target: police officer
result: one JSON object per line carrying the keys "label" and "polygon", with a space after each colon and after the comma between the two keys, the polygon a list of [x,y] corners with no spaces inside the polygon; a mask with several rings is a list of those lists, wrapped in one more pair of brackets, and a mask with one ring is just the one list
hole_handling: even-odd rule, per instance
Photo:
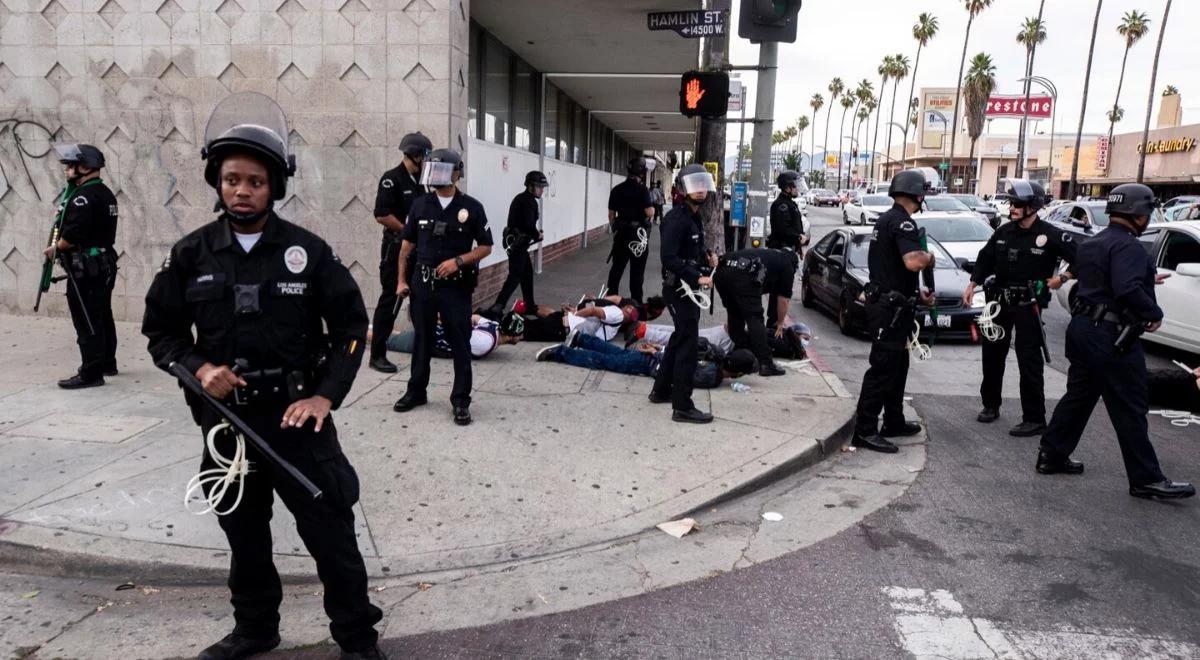
{"label": "police officer", "polygon": [[435,189],[414,201],[403,235],[404,240],[400,259],[402,276],[396,293],[403,298],[409,294],[410,287],[405,277],[408,256],[415,252],[416,260],[411,289],[413,297],[411,311],[415,333],[415,343],[407,391],[392,407],[397,412],[407,412],[428,402],[426,395],[437,322],[440,317],[453,358],[454,380],[451,396],[454,423],[465,426],[471,423],[470,407],[472,383],[470,342],[472,293],[478,280],[479,263],[491,253],[493,241],[483,206],[476,200],[458,190],[456,183],[464,174],[464,164],[460,155],[452,149],[437,149],[430,153],[425,163],[420,182]]}
{"label": "police officer", "polygon": [[672,421],[703,424],[712,422],[712,415],[697,409],[692,399],[699,340],[699,321],[702,309],[695,294],[704,294],[701,290],[712,286],[712,278],[707,274],[716,261],[706,257],[703,223],[698,211],[709,195],[715,193],[715,184],[711,175],[701,164],[691,164],[682,168],[676,178],[675,186],[685,195],[685,202],[667,213],[662,223],[660,252],[663,270],[663,291],[675,328],[669,340],[649,398],[652,403],[673,403]]}
{"label": "police officer", "polygon": [[[922,427],[903,418],[903,397],[909,364],[909,356],[906,346],[913,328],[918,297],[926,304],[933,304],[933,292],[919,290],[919,273],[934,262],[934,255],[922,249],[918,230],[911,215],[919,211],[929,184],[918,170],[904,170],[893,178],[889,191],[895,202],[893,207],[877,219],[868,254],[869,282],[865,290],[868,326],[873,337],[868,369],[863,378],[851,445],[885,453],[897,453],[898,447],[885,438],[915,435]],[[881,409],[883,413],[883,426],[876,431]]]}
{"label": "police officer", "polygon": [[1020,380],[1022,422],[1008,431],[1011,436],[1024,437],[1039,435],[1045,431],[1044,369],[1043,354],[1047,355],[1041,316],[1051,297],[1050,291],[1058,288],[1072,276],[1069,271],[1054,275],[1061,258],[1069,264],[1074,263],[1076,247],[1070,236],[1038,218],[1037,212],[1044,206],[1046,196],[1041,184],[1023,179],[1006,179],[1004,196],[1010,201],[1010,221],[1000,226],[981,250],[963,297],[964,306],[972,306],[976,286],[983,285],[987,301],[1000,304],[992,325],[1000,330],[993,340],[985,333],[982,345],[982,382],[980,391],[984,408],[977,417],[978,422],[991,423],[998,419],[1005,364],[1014,329]]}
{"label": "police officer", "polygon": [[86,144],[55,145],[56,154],[64,167],[68,184],[59,198],[58,215],[61,222],[56,244],[46,247],[45,256],[57,259],[68,272],[67,300],[81,356],[81,365],[74,376],[58,381],[58,386],[65,389],[75,389],[105,385],[104,376],[117,375],[116,353],[117,341],[112,309],[112,297],[117,271],[117,257],[114,247],[118,216],[116,197],[99,176],[105,164],[104,155],[97,147]]}
{"label": "police officer", "polygon": [[654,211],[648,188],[644,184],[647,168],[645,158],[640,156],[630,160],[627,170],[628,178],[611,190],[608,203],[608,215],[610,227],[614,235],[609,259],[612,263],[607,282],[607,294],[617,295],[625,267],[629,266],[630,297],[640,302],[644,301],[643,281],[648,256],[649,236]]}
{"label": "police officer", "polygon": [[379,182],[375,203],[374,218],[383,228],[379,271],[380,275],[381,293],[373,315],[371,351],[369,365],[372,369],[385,373],[396,373],[397,367],[387,359],[386,339],[391,333],[402,301],[396,295],[399,266],[398,258],[402,241],[401,236],[409,210],[414,200],[425,192],[424,187],[417,183],[424,159],[432,148],[430,140],[419,132],[404,135],[399,146],[404,158],[397,167],[384,173]]}
{"label": "police officer", "polygon": [[[769,304],[776,307],[776,318],[786,318],[799,259],[797,253],[789,249],[750,249],[726,253],[720,257],[713,278],[715,288],[726,310],[729,333],[735,347],[749,347],[758,359],[760,376],[778,376],[787,372],[774,363],[763,318],[763,295],[767,293]],[[775,335],[782,338],[784,327],[779,323]]]}
{"label": "police officer", "polygon": [[795,199],[798,195],[798,182],[800,175],[796,171],[786,170],[777,175],[777,183],[779,193],[770,208],[771,232],[767,239],[766,246],[772,248],[789,249],[799,252],[803,239],[803,224],[802,213]]}
{"label": "police officer", "polygon": [[1074,267],[1079,280],[1066,337],[1066,354],[1070,364],[1067,376],[1067,391],[1055,408],[1049,425],[1041,440],[1035,471],[1042,474],[1081,474],[1085,465],[1069,458],[1079,442],[1097,401],[1103,398],[1121,449],[1132,497],[1170,499],[1192,497],[1196,490],[1190,483],[1169,481],[1163,474],[1147,431],[1148,396],[1145,358],[1138,334],[1155,331],[1162,325],[1163,313],[1155,298],[1156,269],[1137,237],[1144,231],[1157,204],[1152,189],[1140,184],[1126,184],[1115,187],[1108,198],[1106,210],[1111,219],[1109,227],[1080,245]]}
{"label": "police officer", "polygon": [[[142,328],[155,364],[164,369],[176,362],[195,374],[207,393],[225,402],[278,453],[320,488],[324,497],[314,500],[272,463],[250,454],[253,469],[243,477],[241,499],[230,512],[217,518],[232,550],[229,579],[235,622],[233,632],[200,653],[202,660],[239,659],[277,647],[282,586],[272,559],[271,517],[274,491],[293,514],[299,534],[317,564],[332,636],[342,649],[342,658],[381,658],[374,626],[383,615],[368,599],[366,569],[357,544],[353,510],[360,489],[357,474],[341,450],[330,411],[339,407],[350,390],[365,351],[367,316],[361,293],[349,272],[320,237],[277,216],[271,207],[285,195],[287,178],[295,171],[294,158],[287,153],[287,122],[275,101],[256,93],[240,93],[217,105],[205,131],[205,179],[217,192],[220,217],[177,241],[148,290]],[[219,428],[224,421],[199,398],[184,394],[206,438],[212,433],[218,454],[233,457],[237,440],[231,430]],[[234,506],[235,488],[219,501],[219,510]],[[201,468],[217,468],[215,458],[206,450]]]}
{"label": "police officer", "polygon": [[515,196],[510,205],[506,228],[503,233],[503,244],[508,255],[508,274],[491,310],[497,318],[502,315],[508,300],[520,284],[525,310],[536,310],[533,285],[533,266],[529,254],[531,245],[542,240],[542,233],[538,226],[539,214],[539,202],[549,184],[547,177],[541,171],[530,171],[525,178],[525,190]]}

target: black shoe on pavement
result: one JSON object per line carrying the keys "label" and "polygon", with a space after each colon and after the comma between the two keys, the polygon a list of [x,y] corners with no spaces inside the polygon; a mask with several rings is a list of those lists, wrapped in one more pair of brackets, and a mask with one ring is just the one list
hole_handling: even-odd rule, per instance
{"label": "black shoe on pavement", "polygon": [[1062,474],[1081,474],[1085,471],[1083,462],[1074,461],[1069,458],[1062,458],[1054,456],[1044,451],[1039,451],[1035,468],[1038,473],[1043,475]]}
{"label": "black shoe on pavement", "polygon": [[466,426],[471,424],[472,418],[468,406],[453,406],[453,419],[454,423],[460,426]]}
{"label": "black shoe on pavement", "polygon": [[398,372],[398,368],[395,364],[390,362],[384,355],[379,357],[370,358],[369,367],[376,371],[389,374]]}
{"label": "black shoe on pavement", "polygon": [[977,416],[977,421],[981,423],[991,423],[995,421],[999,418],[999,410],[995,408],[984,408]]}
{"label": "black shoe on pavement", "polygon": [[79,389],[102,386],[106,383],[102,375],[94,378],[87,378],[82,375],[77,373],[72,377],[58,381],[57,385],[63,389]]}
{"label": "black shoe on pavement", "polygon": [[280,638],[277,634],[270,638],[252,638],[232,633],[205,649],[198,655],[198,660],[239,660],[272,650],[280,644]]}
{"label": "black shoe on pavement", "polygon": [[393,409],[396,412],[407,412],[419,406],[426,405],[428,401],[426,396],[417,396],[406,392],[402,397],[395,402]]}
{"label": "black shoe on pavement", "polygon": [[894,437],[910,437],[918,434],[923,430],[920,424],[905,421],[902,425],[895,426],[884,424],[881,429],[878,435],[885,438]]}
{"label": "black shoe on pavement", "polygon": [[863,436],[856,434],[852,438],[851,445],[855,447],[866,449],[883,453],[897,453],[900,449],[895,445],[877,434],[870,436]]}
{"label": "black shoe on pavement", "polygon": [[652,390],[648,396],[648,399],[651,403],[656,404],[671,403],[671,396],[668,394],[663,394],[656,391]]}
{"label": "black shoe on pavement", "polygon": [[1165,479],[1160,482],[1138,486],[1130,485],[1130,495],[1141,498],[1152,499],[1182,499],[1194,496],[1196,491],[1192,484],[1185,482],[1175,482]]}
{"label": "black shoe on pavement", "polygon": [[763,377],[768,377],[784,375],[787,373],[786,370],[780,367],[772,361],[771,362],[767,362],[761,365],[759,371],[759,375]]}
{"label": "black shoe on pavement", "polygon": [[379,646],[374,646],[367,649],[352,651],[342,650],[340,656],[340,660],[388,660],[386,655]]}
{"label": "black shoe on pavement", "polygon": [[535,355],[535,361],[540,362],[553,362],[557,361],[557,350],[564,345],[560,344],[553,344],[538,351]]}
{"label": "black shoe on pavement", "polygon": [[119,373],[117,366],[113,365],[104,368],[102,376],[108,377],[117,376]]}
{"label": "black shoe on pavement", "polygon": [[696,408],[692,408],[689,410],[673,410],[672,415],[672,421],[677,422],[699,424],[705,424],[713,422],[713,416]]}
{"label": "black shoe on pavement", "polygon": [[568,348],[577,348],[579,339],[581,335],[578,329],[569,332],[567,336],[566,336],[562,345]]}
{"label": "black shoe on pavement", "polygon": [[1024,421],[1010,429],[1009,435],[1016,437],[1028,437],[1039,436],[1045,433],[1047,427],[1044,423]]}

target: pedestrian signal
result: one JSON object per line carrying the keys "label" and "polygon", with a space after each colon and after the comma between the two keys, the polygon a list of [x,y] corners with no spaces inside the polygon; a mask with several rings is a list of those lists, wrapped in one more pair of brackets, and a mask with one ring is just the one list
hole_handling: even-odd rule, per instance
{"label": "pedestrian signal", "polygon": [[719,118],[725,115],[727,111],[729,94],[729,75],[724,72],[709,72],[691,71],[682,75],[679,95],[680,101],[679,106],[681,114],[687,117],[699,117],[707,119]]}
{"label": "pedestrian signal", "polygon": [[802,4],[801,0],[741,0],[739,24],[739,36],[756,43],[773,42],[794,43],[797,35],[797,16]]}

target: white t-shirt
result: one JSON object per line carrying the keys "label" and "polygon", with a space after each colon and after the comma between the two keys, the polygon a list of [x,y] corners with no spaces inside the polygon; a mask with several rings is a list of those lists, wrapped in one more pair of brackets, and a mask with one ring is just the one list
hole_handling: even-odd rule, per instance
{"label": "white t-shirt", "polygon": [[[723,325],[699,329],[699,336],[704,338],[711,344],[727,354],[735,348],[733,342]],[[647,324],[641,340],[660,346],[665,346],[668,342],[671,335],[674,331],[674,327],[665,325],[653,324]]]}
{"label": "white t-shirt", "polygon": [[624,314],[620,307],[614,305],[600,308],[604,313],[603,322],[599,319],[590,317],[581,317],[576,314],[568,313],[568,329],[573,331],[578,328],[580,332],[596,336],[608,341],[614,338],[619,332],[619,327],[624,321]]}
{"label": "white t-shirt", "polygon": [[249,253],[262,236],[262,232],[250,234],[232,232],[241,246],[246,253]]}
{"label": "white t-shirt", "polygon": [[437,195],[437,198],[443,210],[446,209],[453,200],[453,196],[449,197],[444,197],[440,195]]}

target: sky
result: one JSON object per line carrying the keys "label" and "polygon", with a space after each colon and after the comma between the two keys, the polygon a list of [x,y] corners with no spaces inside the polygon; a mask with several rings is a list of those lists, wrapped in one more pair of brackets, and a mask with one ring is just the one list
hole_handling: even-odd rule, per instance
{"label": "sky", "polygon": [[[810,0],[802,4],[797,43],[780,45],[775,105],[776,131],[794,123],[801,114],[812,116],[809,100],[818,91],[827,100],[818,117],[820,143],[829,104],[828,82],[837,75],[850,86],[867,77],[878,91],[880,80],[877,70],[885,54],[904,53],[913,63],[917,46],[910,30],[921,12],[930,12],[939,19],[940,31],[922,51],[916,84],[920,87],[953,87],[957,78],[968,16],[961,0]],[[1153,59],[1166,0],[1103,0],[1084,125],[1085,132],[1105,133],[1109,124],[1106,115],[1114,100],[1125,42],[1116,29],[1125,11],[1146,11],[1151,18],[1150,32],[1130,50],[1121,101],[1126,117],[1116,125],[1116,134],[1142,130]],[[1083,85],[1096,0],[1046,0],[1043,18],[1048,38],[1037,50],[1034,74],[1050,79],[1059,90],[1058,132],[1073,132],[1079,124]],[[1024,75],[1025,51],[1015,38],[1025,17],[1037,16],[1039,0],[996,0],[973,21],[967,58],[986,51],[996,64],[997,94],[1022,92],[1018,78]],[[1200,37],[1193,28],[1200,24],[1200,0],[1175,0],[1170,13],[1155,88],[1159,91],[1170,83],[1181,89],[1184,123],[1200,122]],[[737,65],[757,64],[758,46],[736,37],[737,19],[733,19],[730,62]],[[1020,120],[994,120],[992,134],[1016,134]],[[741,73],[750,90],[749,115],[754,109],[755,73]],[[908,90],[912,77],[902,81],[896,119]],[[892,83],[884,100],[884,117],[890,108]],[[726,139],[736,144],[737,130],[730,130]],[[1157,97],[1151,127],[1157,120]],[[840,106],[832,121],[837,124]]]}

